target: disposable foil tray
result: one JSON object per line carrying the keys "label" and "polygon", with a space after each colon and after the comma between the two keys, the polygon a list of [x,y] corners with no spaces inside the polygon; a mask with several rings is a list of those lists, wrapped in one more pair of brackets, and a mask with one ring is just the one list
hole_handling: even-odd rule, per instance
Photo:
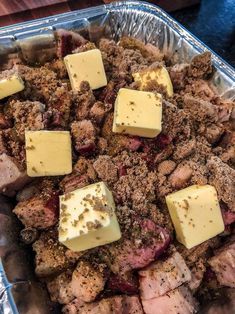
{"label": "disposable foil tray", "polygon": [[[145,42],[154,44],[170,58],[175,62],[189,62],[194,55],[209,50],[212,54],[212,60],[215,70],[211,79],[212,83],[217,89],[222,98],[235,99],[235,70],[160,8],[142,1],[124,1],[76,11],[6,27],[0,28],[0,70],[4,69],[4,64],[16,58],[22,58],[29,63],[43,63],[55,57],[55,31],[59,29],[73,30],[95,42],[102,37],[111,38],[118,41],[120,37],[128,35],[139,39]],[[0,195],[0,255],[2,262],[0,266],[0,314],[7,314],[35,314],[58,313],[58,309],[51,304],[45,291],[37,281],[33,273],[32,253],[26,251],[18,245],[19,230],[17,222],[11,213],[12,202]]]}

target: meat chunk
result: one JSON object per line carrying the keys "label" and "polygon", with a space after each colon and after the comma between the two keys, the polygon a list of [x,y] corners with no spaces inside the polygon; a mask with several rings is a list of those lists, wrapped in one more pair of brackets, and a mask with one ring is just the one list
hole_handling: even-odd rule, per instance
{"label": "meat chunk", "polygon": [[24,225],[26,227],[34,227],[40,229],[44,229],[48,228],[52,226],[57,222],[58,218],[59,196],[56,194],[52,195],[46,199],[40,196],[34,196],[27,200],[19,202],[15,207],[14,212],[18,217]]}
{"label": "meat chunk", "polygon": [[33,244],[33,249],[36,253],[35,260],[36,267],[35,270],[37,276],[42,277],[46,277],[60,272],[69,266],[74,262],[74,259],[69,259],[66,255],[67,249],[62,245],[58,241],[58,234],[56,230],[52,229],[51,230],[42,232],[39,239]]}
{"label": "meat chunk", "polygon": [[91,108],[90,113],[90,118],[96,122],[96,123],[100,124],[103,120],[105,116],[105,115],[111,108],[111,106],[107,105],[100,101],[99,101],[95,103],[94,104]]}
{"label": "meat chunk", "polygon": [[73,122],[71,126],[71,130],[74,142],[75,148],[79,153],[83,155],[84,154],[91,153],[94,151],[95,147],[95,140],[96,132],[95,128],[90,120],[81,120],[83,121]]}
{"label": "meat chunk", "polygon": [[20,75],[25,82],[25,89],[21,92],[24,98],[24,99],[28,99],[32,101],[39,101],[43,103],[47,103],[48,101],[55,92],[58,87],[62,85],[61,81],[56,78],[56,73],[50,70],[46,66],[38,67],[30,67],[23,65],[18,65],[17,69]]}
{"label": "meat chunk", "polygon": [[54,302],[58,302],[62,304],[66,304],[70,302],[74,299],[74,297],[72,293],[71,282],[71,277],[72,273],[70,270],[66,270],[68,271],[64,272],[52,279],[47,281],[47,287],[50,294],[51,300]]}
{"label": "meat chunk", "polygon": [[218,111],[216,106],[215,106],[211,103],[202,99],[195,97],[186,94],[184,97],[184,109],[190,116],[190,117],[193,121],[208,122],[213,122],[218,121]]}
{"label": "meat chunk", "polygon": [[189,66],[188,64],[183,63],[181,64],[176,64],[171,68],[169,72],[174,89],[180,89],[184,88],[185,84],[185,79],[187,75]]}
{"label": "meat chunk", "polygon": [[230,210],[226,208],[226,209],[221,208],[221,210],[225,226],[227,226],[235,222],[235,212],[233,212]]}
{"label": "meat chunk", "polygon": [[173,155],[174,160],[178,160],[183,159],[189,156],[195,152],[196,147],[196,143],[195,139],[190,139],[192,140],[187,141],[177,144]]}
{"label": "meat chunk", "polygon": [[144,309],[145,314],[156,314],[156,308],[158,314],[189,314],[196,313],[198,308],[197,304],[190,292],[190,291],[187,287],[183,286],[171,291],[165,295],[155,298],[147,300],[142,300],[142,304]]}
{"label": "meat chunk", "polygon": [[233,236],[233,238],[230,243],[229,243],[225,245],[221,248],[216,251],[214,256],[208,261],[213,271],[215,272],[217,279],[221,285],[224,285],[233,288],[235,288],[235,239]]}
{"label": "meat chunk", "polygon": [[174,252],[170,257],[163,261],[157,261],[147,267],[143,270],[139,271],[140,288],[140,292],[142,300],[147,300],[161,296],[187,282],[191,280],[191,274],[183,258],[178,252]]}
{"label": "meat chunk", "polygon": [[79,299],[85,302],[90,302],[95,300],[97,296],[104,288],[105,283],[105,279],[104,274],[97,269],[94,268],[90,263],[83,261],[82,261],[78,263],[78,264],[72,275],[71,287],[73,295]]}
{"label": "meat chunk", "polygon": [[146,266],[156,259],[160,255],[161,255],[168,246],[170,242],[170,236],[169,232],[165,229],[155,224],[151,221],[145,218],[139,225],[135,225],[135,230],[139,229],[138,236],[134,240],[130,239],[125,239],[117,244],[112,244],[103,249],[104,257],[109,265],[114,274],[124,274],[133,269],[138,269],[142,268]]}
{"label": "meat chunk", "polygon": [[67,84],[63,84],[63,85],[58,87],[49,99],[48,104],[48,109],[47,114],[49,114],[50,115],[48,123],[48,127],[52,128],[55,127],[67,127],[70,115],[70,110],[72,103],[72,98],[69,92],[69,90]]}
{"label": "meat chunk", "polygon": [[108,298],[103,299],[97,302],[86,304],[82,304],[80,300],[76,300],[64,307],[62,312],[68,314],[125,314],[143,314],[142,306],[137,296],[128,296],[122,295],[124,296],[116,296]]}
{"label": "meat chunk", "polygon": [[103,181],[110,183],[114,183],[118,178],[118,169],[113,162],[110,156],[102,155],[98,157],[98,159],[94,162],[93,166],[98,175],[99,178]]}
{"label": "meat chunk", "polygon": [[5,153],[4,153],[0,155],[0,192],[7,195],[11,195],[10,196],[15,194],[17,190],[21,189],[24,185],[30,181],[30,179],[27,175],[25,171],[20,167],[18,163],[14,158],[9,156]]}
{"label": "meat chunk", "polygon": [[162,161],[158,166],[158,172],[162,174],[163,175],[168,175],[175,169],[176,165],[176,163],[174,161],[170,160],[164,160],[166,161]]}
{"label": "meat chunk", "polygon": [[87,42],[82,36],[75,32],[67,30],[62,29],[58,29],[55,34],[57,42],[57,56],[60,58],[62,58],[68,54],[71,54],[73,50],[74,50]]}
{"label": "meat chunk", "polygon": [[177,166],[177,167],[169,177],[169,181],[172,187],[178,189],[184,187],[190,179],[192,177],[193,171],[189,164],[182,162],[182,163]]}
{"label": "meat chunk", "polygon": [[196,262],[192,269],[191,270],[191,280],[188,284],[190,289],[192,290],[196,290],[200,285],[203,279],[204,275],[206,271],[205,261],[201,258],[199,258]]}
{"label": "meat chunk", "polygon": [[201,54],[195,56],[192,60],[190,64],[189,72],[191,76],[192,76],[195,78],[207,78],[212,72],[212,66],[211,57],[211,53],[207,51]]}
{"label": "meat chunk", "polygon": [[117,274],[111,274],[107,285],[108,289],[109,289],[115,292],[120,292],[126,294],[134,294],[138,293],[138,284],[136,278],[132,272],[128,272],[121,276]]}
{"label": "meat chunk", "polygon": [[198,80],[189,81],[189,86],[188,84],[185,88],[185,92],[188,93],[189,93],[206,101],[212,102],[216,96],[216,94],[209,82],[209,81],[201,79],[196,79]]}
{"label": "meat chunk", "polygon": [[68,175],[60,182],[60,185],[64,193],[68,193],[77,189],[82,188],[88,185],[90,181],[88,176],[85,174],[82,175],[75,173],[74,174]]}
{"label": "meat chunk", "polygon": [[203,314],[230,314],[235,313],[235,290],[233,289],[227,288],[225,289],[221,289],[215,299],[210,304],[206,303],[201,312]]}
{"label": "meat chunk", "polygon": [[222,200],[226,203],[230,210],[235,211],[235,170],[223,162],[222,162],[220,158],[213,156],[208,161],[207,165],[209,169],[210,173],[209,179],[209,183],[215,187],[217,191],[220,200]]}
{"label": "meat chunk", "polygon": [[36,102],[26,101],[17,101],[15,102],[11,102],[10,105],[9,111],[12,111],[12,115],[14,122],[14,126],[16,134],[19,140],[24,141],[25,134],[25,130],[32,130],[34,131],[44,129],[45,125],[44,126],[43,115],[46,106],[39,102],[35,101]]}
{"label": "meat chunk", "polygon": [[[180,140],[182,137],[182,141],[189,138],[191,133],[191,126],[189,121],[189,117],[187,115],[184,110],[178,108],[174,105],[166,101],[164,101],[162,119],[162,133],[168,136],[172,140],[177,137]],[[184,125],[184,128],[182,128],[182,125]]]}
{"label": "meat chunk", "polygon": [[129,49],[134,50],[139,50],[143,56],[144,57],[148,58],[146,57],[154,58],[153,61],[158,61],[162,60],[162,54],[159,53],[159,49],[157,53],[156,54],[157,47],[154,46],[149,44],[147,45],[143,45],[145,44],[141,41],[135,38],[129,37],[122,37],[119,43],[120,46],[129,50]]}
{"label": "meat chunk", "polygon": [[74,111],[77,120],[82,120],[89,119],[90,113],[90,111],[96,100],[93,94],[93,92],[90,88],[89,83],[85,84],[85,82],[82,82],[80,86],[80,91],[73,94],[72,102],[73,102]]}
{"label": "meat chunk", "polygon": [[212,124],[206,127],[205,136],[209,143],[213,144],[217,142],[218,142],[222,135],[224,131],[224,128],[220,125]]}

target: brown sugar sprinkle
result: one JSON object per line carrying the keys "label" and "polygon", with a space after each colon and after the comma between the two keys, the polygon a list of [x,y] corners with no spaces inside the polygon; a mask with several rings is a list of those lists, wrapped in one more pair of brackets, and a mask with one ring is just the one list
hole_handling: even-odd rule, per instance
{"label": "brown sugar sprinkle", "polygon": [[35,146],[33,145],[29,146],[26,146],[25,149],[28,150],[35,150]]}
{"label": "brown sugar sprinkle", "polygon": [[37,173],[37,169],[34,167],[32,167],[32,171],[35,171],[33,172]]}
{"label": "brown sugar sprinkle", "polygon": [[62,199],[62,201],[66,201],[70,199],[71,199],[72,195],[73,196],[75,195],[72,193],[67,193],[67,195],[66,193]]}

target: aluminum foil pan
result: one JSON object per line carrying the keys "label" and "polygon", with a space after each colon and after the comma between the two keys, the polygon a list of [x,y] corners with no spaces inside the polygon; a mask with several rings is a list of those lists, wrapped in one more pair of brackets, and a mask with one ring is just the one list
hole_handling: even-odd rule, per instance
{"label": "aluminum foil pan", "polygon": [[[190,33],[161,9],[156,6],[140,1],[124,1],[115,3],[67,13],[11,26],[0,28],[0,70],[18,58],[23,59],[29,64],[38,63],[43,63],[55,57],[55,30],[60,29],[67,29],[75,31],[95,42],[104,36],[118,41],[121,36],[126,35],[135,37],[147,43],[151,43],[157,46],[175,62],[189,62],[194,55],[207,50],[211,51],[213,64],[216,69],[211,80],[221,96],[227,99],[235,99],[235,70]],[[33,261],[32,252],[28,252],[21,246],[18,238],[20,226],[11,212],[13,201],[0,196],[0,256],[2,263],[0,263],[0,314],[35,314],[60,313],[59,309],[51,303],[44,289],[34,276],[33,271]]]}

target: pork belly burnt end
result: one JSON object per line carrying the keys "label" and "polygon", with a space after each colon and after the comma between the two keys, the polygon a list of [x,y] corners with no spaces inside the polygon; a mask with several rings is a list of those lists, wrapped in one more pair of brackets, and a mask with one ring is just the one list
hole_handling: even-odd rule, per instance
{"label": "pork belly burnt end", "polygon": [[212,66],[211,57],[211,53],[207,51],[201,54],[195,56],[192,60],[190,64],[189,73],[192,77],[197,78],[207,78],[212,72]]}
{"label": "pork belly burnt end", "polygon": [[47,281],[47,288],[50,294],[51,300],[54,302],[58,302],[62,304],[66,304],[70,302],[75,298],[72,293],[71,282],[72,273],[71,269],[59,274],[59,275],[52,279]]}
{"label": "pork belly burnt end", "polygon": [[24,143],[25,137],[25,130],[34,130],[32,131],[41,130],[45,128],[45,127],[43,115],[45,111],[45,105],[37,101],[32,102],[30,101],[12,101],[9,106],[8,110],[8,114],[13,118],[14,123],[14,127],[17,138],[19,140]]}
{"label": "pork belly burnt end", "polygon": [[57,55],[59,58],[63,58],[64,57],[68,54],[71,54],[73,50],[83,45],[87,42],[81,35],[73,31],[70,31],[62,29],[58,29],[55,34],[57,42]]}
{"label": "pork belly burnt end", "polygon": [[45,277],[57,274],[76,262],[79,257],[77,254],[77,258],[69,258],[67,253],[69,250],[58,242],[58,232],[52,229],[52,230],[42,232],[40,237],[33,245],[33,249],[36,253],[35,258],[35,270],[36,274],[40,277]]}
{"label": "pork belly burnt end", "polygon": [[191,277],[191,273],[182,257],[178,252],[174,252],[170,257],[163,261],[160,260],[155,262],[139,272],[140,290],[141,298],[145,300],[155,298],[165,294],[170,291],[178,287],[184,283],[190,281]]}
{"label": "pork belly burnt end", "polygon": [[19,202],[16,206],[14,212],[18,217],[24,225],[26,227],[34,227],[40,229],[45,229],[50,227],[56,224],[58,217],[59,198],[58,194],[52,192],[50,196],[45,197],[44,195],[40,195],[34,196],[27,200]]}
{"label": "pork belly burnt end", "polygon": [[170,242],[170,236],[169,232],[165,229],[157,225],[148,219],[143,219],[142,223],[135,226],[135,230],[139,229],[138,234],[135,239],[130,239],[126,238],[118,242],[105,247],[104,247],[103,251],[103,255],[106,261],[114,273],[124,274],[129,271],[133,269],[138,269],[142,268],[146,266],[156,259],[160,255],[161,255],[168,246]]}
{"label": "pork belly burnt end", "polygon": [[72,302],[64,307],[62,311],[65,314],[122,314],[143,314],[143,310],[138,296],[127,296],[124,295],[120,296],[115,296],[108,298],[103,299],[97,302],[83,304],[79,299],[76,299]]}
{"label": "pork belly burnt end", "polygon": [[9,156],[5,153],[4,153],[0,155],[0,192],[7,195],[12,196],[19,190],[27,183],[31,180],[30,179],[27,175],[25,170],[23,170],[15,159],[15,158]]}
{"label": "pork belly burnt end", "polygon": [[214,156],[208,160],[207,165],[210,172],[209,181],[209,183],[215,187],[217,191],[219,199],[223,201],[227,205],[230,210],[235,211],[235,170],[225,163],[219,158]]}
{"label": "pork belly burnt end", "polygon": [[90,120],[81,120],[83,121],[73,122],[71,126],[71,130],[75,148],[77,152],[78,152],[82,155],[88,155],[94,152],[96,146],[95,142],[96,138],[96,130],[94,126]]}
{"label": "pork belly burnt end", "polygon": [[104,273],[98,269],[95,269],[89,262],[81,261],[80,261],[74,271],[72,275],[71,287],[73,295],[79,299],[85,302],[89,302],[94,301],[99,293],[104,289],[105,283],[105,278]]}
{"label": "pork belly burnt end", "polygon": [[118,169],[112,161],[111,157],[110,156],[102,155],[98,157],[98,159],[94,162],[93,166],[98,175],[99,178],[103,181],[110,183],[114,183],[118,178]]}
{"label": "pork belly burnt end", "polygon": [[[145,314],[177,314],[190,314],[197,313],[198,306],[196,302],[191,294],[190,290],[184,286],[180,286],[179,288],[175,289],[164,295],[159,297],[147,300],[142,300],[142,303]],[[157,313],[156,311],[157,308]]]}
{"label": "pork belly burnt end", "polygon": [[227,286],[233,288],[235,288],[235,237],[233,237],[233,238],[229,243],[225,245],[221,248],[216,251],[214,256],[208,261],[212,269],[215,273],[218,280],[221,285]]}

